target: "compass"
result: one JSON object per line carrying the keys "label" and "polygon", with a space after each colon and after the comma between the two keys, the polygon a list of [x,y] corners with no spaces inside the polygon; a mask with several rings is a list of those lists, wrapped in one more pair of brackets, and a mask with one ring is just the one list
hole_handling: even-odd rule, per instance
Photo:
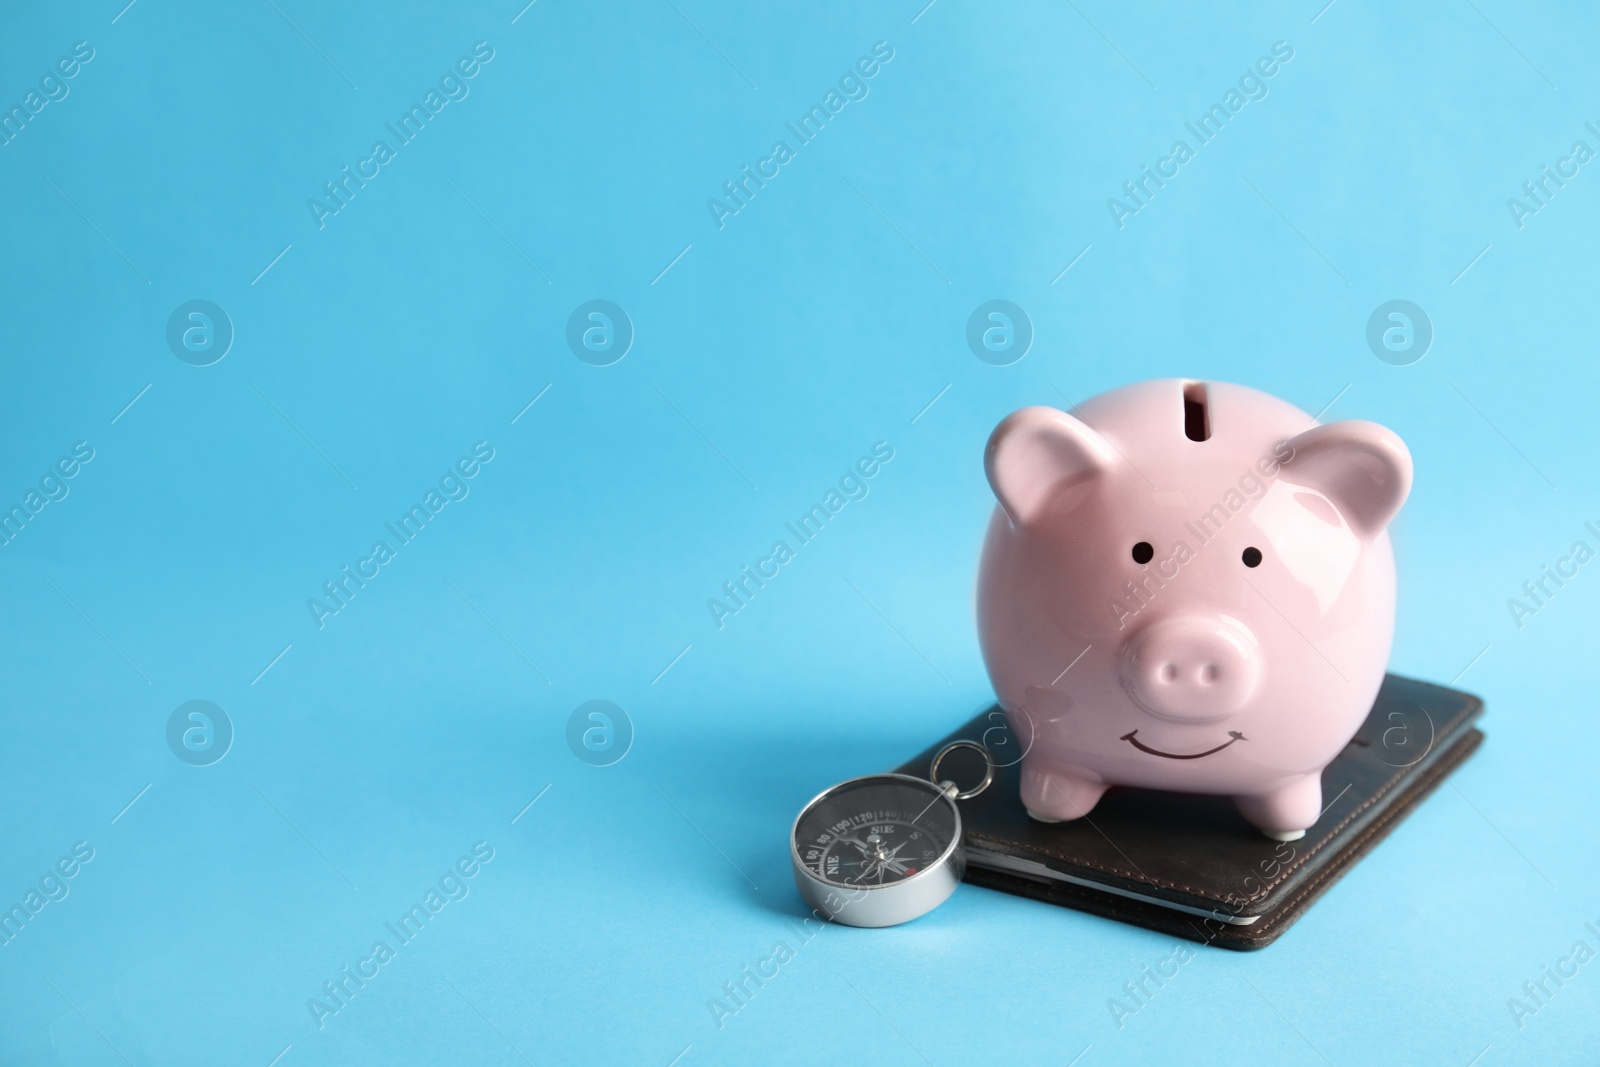
{"label": "compass", "polygon": [[[930,763],[929,780],[901,774],[875,774],[847,780],[821,793],[802,809],[791,832],[791,852],[797,886],[805,899],[822,915],[836,922],[859,927],[887,927],[914,919],[945,902],[962,878],[965,869],[959,801],[981,793],[994,779],[994,763],[986,748],[973,741],[957,741],[942,748]],[[985,757],[985,777],[973,790],[961,791],[953,781],[938,781],[938,767],[947,754],[958,748],[975,749]]]}

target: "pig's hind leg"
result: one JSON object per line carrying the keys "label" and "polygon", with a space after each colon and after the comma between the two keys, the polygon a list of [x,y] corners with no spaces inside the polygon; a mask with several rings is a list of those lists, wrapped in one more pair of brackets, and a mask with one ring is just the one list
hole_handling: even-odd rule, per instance
{"label": "pig's hind leg", "polygon": [[1029,816],[1040,822],[1053,823],[1077,819],[1089,813],[1096,805],[1108,787],[1107,784],[1063,772],[1047,770],[1025,760],[1022,768],[1020,786],[1021,798]]}
{"label": "pig's hind leg", "polygon": [[1271,792],[1253,796],[1235,797],[1235,803],[1245,818],[1255,825],[1268,837],[1282,841],[1293,841],[1303,837],[1307,828],[1316,822],[1321,812],[1322,798],[1320,773],[1312,773],[1298,778]]}

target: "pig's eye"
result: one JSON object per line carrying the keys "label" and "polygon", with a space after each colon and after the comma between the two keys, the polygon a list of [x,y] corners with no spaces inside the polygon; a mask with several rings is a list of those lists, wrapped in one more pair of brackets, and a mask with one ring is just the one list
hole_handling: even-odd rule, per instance
{"label": "pig's eye", "polygon": [[1245,549],[1242,554],[1242,560],[1247,567],[1254,568],[1259,566],[1263,560],[1263,556],[1260,550],[1252,546]]}
{"label": "pig's eye", "polygon": [[1153,557],[1154,551],[1152,545],[1144,540],[1135,544],[1132,548],[1132,557],[1135,562],[1142,565],[1148,563]]}

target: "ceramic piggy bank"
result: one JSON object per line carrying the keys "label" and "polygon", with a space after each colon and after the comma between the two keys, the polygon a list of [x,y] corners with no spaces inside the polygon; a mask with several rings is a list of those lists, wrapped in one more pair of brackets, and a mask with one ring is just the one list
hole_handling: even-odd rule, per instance
{"label": "ceramic piggy bank", "polygon": [[1390,650],[1395,602],[1394,560],[1386,528],[1406,498],[1413,478],[1410,453],[1394,432],[1368,421],[1322,423],[1282,400],[1239,385],[1164,379],[1122,387],[1086,401],[1071,414],[1045,406],[1020,409],[998,425],[986,447],[986,473],[999,502],[988,529],[976,592],[981,647],[994,689],[1022,748],[1021,799],[1032,817],[1050,823],[1089,814],[1109,786],[1121,785],[1232,796],[1244,817],[1273,839],[1298,839],[1322,812],[1321,771],[1352,738],[1373,705]]}

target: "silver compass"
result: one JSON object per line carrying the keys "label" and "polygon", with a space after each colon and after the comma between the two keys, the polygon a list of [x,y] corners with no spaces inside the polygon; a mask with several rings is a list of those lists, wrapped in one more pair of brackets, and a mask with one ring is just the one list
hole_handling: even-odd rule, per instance
{"label": "silver compass", "polygon": [[[885,927],[915,919],[943,903],[961,881],[965,868],[960,811],[956,802],[979,794],[993,782],[994,762],[985,746],[965,739],[943,747],[931,761],[928,780],[901,774],[879,774],[850,779],[821,793],[802,809],[791,831],[791,852],[797,886],[803,897],[820,915],[843,924],[861,927]],[[939,765],[950,752],[963,748],[977,750],[985,759],[984,779],[973,788],[962,792],[954,782],[938,780]]]}

